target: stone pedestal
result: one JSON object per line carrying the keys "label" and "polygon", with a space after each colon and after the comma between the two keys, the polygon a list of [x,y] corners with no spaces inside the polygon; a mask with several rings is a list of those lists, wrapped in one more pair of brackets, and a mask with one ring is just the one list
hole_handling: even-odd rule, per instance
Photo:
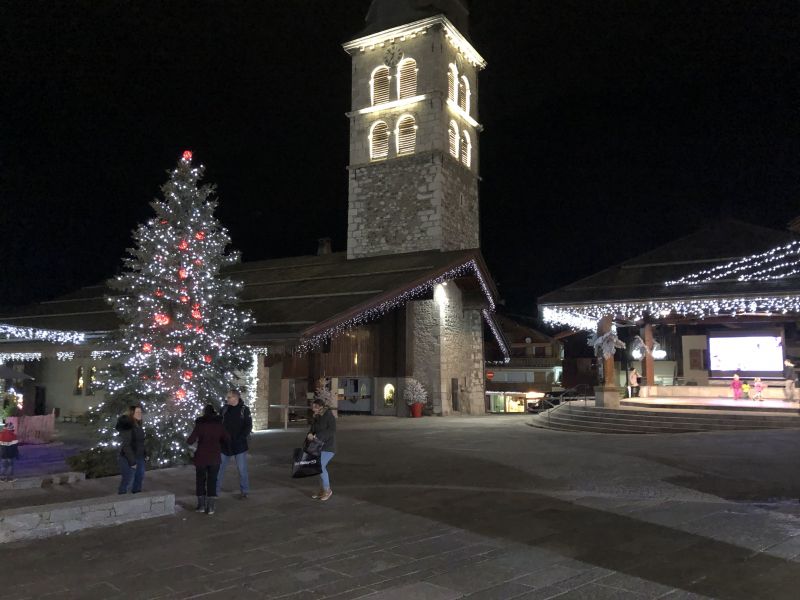
{"label": "stone pedestal", "polygon": [[595,404],[597,407],[612,408],[619,408],[622,388],[616,387],[608,387],[598,386],[594,388],[595,392]]}

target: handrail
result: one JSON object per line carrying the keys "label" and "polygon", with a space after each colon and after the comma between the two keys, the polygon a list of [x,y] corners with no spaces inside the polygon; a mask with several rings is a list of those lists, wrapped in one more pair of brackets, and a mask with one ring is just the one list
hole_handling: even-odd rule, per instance
{"label": "handrail", "polygon": [[[310,404],[301,405],[279,404],[270,404],[267,408],[279,408],[283,410],[283,414],[284,430],[288,430],[288,423],[289,409],[291,408],[300,409],[306,411],[312,409]],[[332,406],[328,408],[336,413],[338,413],[338,407]]]}
{"label": "handrail", "polygon": [[550,426],[551,413],[560,406],[569,405],[571,411],[572,401],[583,400],[584,407],[586,407],[587,398],[593,398],[592,389],[590,385],[586,384],[580,384],[575,387],[575,393],[567,396],[562,396],[558,398],[558,403],[554,403],[546,397],[541,397],[540,403],[549,405],[549,407],[546,411],[547,415],[548,427]]}

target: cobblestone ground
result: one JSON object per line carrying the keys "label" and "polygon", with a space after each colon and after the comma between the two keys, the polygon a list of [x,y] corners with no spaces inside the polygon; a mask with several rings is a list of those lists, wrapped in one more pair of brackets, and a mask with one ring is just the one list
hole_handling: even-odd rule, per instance
{"label": "cobblestone ground", "polygon": [[[2,545],[0,599],[49,598],[164,598],[247,599],[251,598],[408,600],[419,599],[643,599],[648,598],[795,599],[800,588],[800,479],[797,466],[800,446],[799,431],[735,432],[646,436],[606,436],[537,430],[527,426],[527,417],[393,419],[346,417],[339,421],[338,453],[331,464],[333,498],[324,504],[309,499],[316,481],[288,479],[288,456],[304,435],[302,430],[254,435],[250,466],[253,491],[249,500],[233,499],[235,470],[229,472],[216,516],[193,513],[193,470],[181,469],[148,473],[145,489],[173,489],[184,508],[175,516],[43,540]],[[93,484],[114,489],[112,480]]]}

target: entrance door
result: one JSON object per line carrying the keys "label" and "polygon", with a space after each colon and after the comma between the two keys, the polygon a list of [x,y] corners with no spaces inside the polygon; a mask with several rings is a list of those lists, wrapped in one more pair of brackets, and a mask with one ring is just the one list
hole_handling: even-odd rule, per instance
{"label": "entrance door", "polygon": [[452,409],[455,413],[460,411],[459,393],[459,386],[457,377],[456,378],[451,379],[451,393]]}

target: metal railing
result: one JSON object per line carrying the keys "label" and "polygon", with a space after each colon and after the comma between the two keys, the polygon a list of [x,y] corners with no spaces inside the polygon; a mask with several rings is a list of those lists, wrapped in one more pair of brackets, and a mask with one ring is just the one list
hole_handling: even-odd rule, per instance
{"label": "metal railing", "polygon": [[560,407],[567,405],[571,408],[573,402],[583,400],[583,406],[586,407],[587,399],[591,398],[594,399],[594,395],[592,386],[585,384],[580,384],[574,388],[574,393],[560,396],[556,399],[550,400],[546,396],[541,399],[542,404],[546,404],[550,407],[546,410],[548,426],[550,426],[550,421],[552,413]]}
{"label": "metal railing", "polygon": [[[307,415],[302,418],[307,420],[307,416],[311,408],[310,404],[302,405],[278,404],[270,404],[267,408],[277,408],[282,409],[283,417],[283,429],[287,431],[289,421],[290,409],[297,409],[296,415]],[[334,413],[338,413],[338,407],[329,407]]]}

